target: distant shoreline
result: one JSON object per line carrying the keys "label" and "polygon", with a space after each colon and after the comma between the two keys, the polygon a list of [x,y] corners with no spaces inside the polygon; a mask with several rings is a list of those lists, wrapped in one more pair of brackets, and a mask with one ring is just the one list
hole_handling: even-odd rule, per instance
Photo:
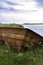
{"label": "distant shoreline", "polygon": [[25,23],[22,25],[43,25],[43,23]]}

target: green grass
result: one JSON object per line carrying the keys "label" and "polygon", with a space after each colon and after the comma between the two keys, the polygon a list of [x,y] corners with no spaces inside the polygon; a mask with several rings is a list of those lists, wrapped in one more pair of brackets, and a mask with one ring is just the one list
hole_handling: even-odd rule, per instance
{"label": "green grass", "polygon": [[0,27],[7,27],[18,28],[23,28],[23,26],[19,24],[0,24]]}
{"label": "green grass", "polygon": [[17,53],[11,50],[5,46],[1,46],[0,44],[0,65],[43,65],[43,44],[40,46],[36,46],[38,47],[32,48],[30,49],[25,52],[19,53]]}

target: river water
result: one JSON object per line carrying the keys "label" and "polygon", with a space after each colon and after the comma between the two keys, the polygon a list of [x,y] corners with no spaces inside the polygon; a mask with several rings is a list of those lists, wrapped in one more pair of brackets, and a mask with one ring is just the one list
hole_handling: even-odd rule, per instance
{"label": "river water", "polygon": [[43,25],[23,25],[25,29],[26,28],[31,29],[33,31],[41,35],[42,37],[43,35]]}

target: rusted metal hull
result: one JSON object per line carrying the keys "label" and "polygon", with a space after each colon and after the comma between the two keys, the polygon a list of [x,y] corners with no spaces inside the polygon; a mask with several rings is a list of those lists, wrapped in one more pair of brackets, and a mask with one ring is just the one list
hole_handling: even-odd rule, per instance
{"label": "rusted metal hull", "polygon": [[[4,44],[8,45],[10,48],[14,50],[20,52],[18,51],[22,51],[26,49],[24,48],[28,48],[38,44],[41,42],[42,42],[43,38],[43,37],[42,37],[36,33],[29,29],[23,28],[11,28],[3,27],[5,28],[0,28],[0,41]],[[3,43],[3,42],[4,42],[5,43]]]}

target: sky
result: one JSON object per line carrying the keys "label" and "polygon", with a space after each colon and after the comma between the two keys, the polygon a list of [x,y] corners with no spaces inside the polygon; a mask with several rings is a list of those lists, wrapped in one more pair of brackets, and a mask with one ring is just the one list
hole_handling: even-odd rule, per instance
{"label": "sky", "polygon": [[0,23],[16,23],[20,24],[25,23],[43,23],[43,0],[0,0]]}

